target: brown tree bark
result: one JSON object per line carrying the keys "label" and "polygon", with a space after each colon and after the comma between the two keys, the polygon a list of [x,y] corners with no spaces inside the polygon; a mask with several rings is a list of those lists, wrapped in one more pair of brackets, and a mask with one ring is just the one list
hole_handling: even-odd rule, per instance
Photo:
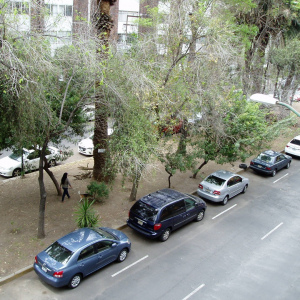
{"label": "brown tree bark", "polygon": [[[108,115],[105,104],[105,99],[104,94],[102,88],[98,82],[96,82],[96,88],[98,91],[96,95],[95,110],[95,123],[93,143],[94,143],[94,159],[93,178],[98,181],[108,182],[109,178],[105,174],[105,167],[107,155],[106,151],[107,149],[107,131]],[[101,45],[99,45],[98,49],[103,49],[102,45],[106,46],[104,50],[99,50],[98,55],[98,60],[107,59],[108,43],[113,22],[110,15],[110,8],[117,0],[97,0],[97,11],[95,15],[95,27],[97,31],[97,34],[101,42]]]}

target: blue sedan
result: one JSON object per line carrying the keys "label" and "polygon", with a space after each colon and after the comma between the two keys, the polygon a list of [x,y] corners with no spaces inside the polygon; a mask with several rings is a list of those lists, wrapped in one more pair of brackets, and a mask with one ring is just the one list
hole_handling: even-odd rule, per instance
{"label": "blue sedan", "polygon": [[69,286],[71,288],[76,288],[80,283],[82,278],[96,271],[114,261],[121,262],[125,260],[131,247],[131,242],[125,234],[118,230],[107,228],[82,228],[74,231],[59,239],[35,257],[34,268],[38,276],[47,283],[55,287]]}
{"label": "blue sedan", "polygon": [[271,150],[267,150],[263,152],[256,158],[254,159],[250,162],[250,168],[256,172],[265,174],[270,175],[274,177],[278,171],[284,168],[289,168],[292,160],[292,157],[288,155],[278,152]]}

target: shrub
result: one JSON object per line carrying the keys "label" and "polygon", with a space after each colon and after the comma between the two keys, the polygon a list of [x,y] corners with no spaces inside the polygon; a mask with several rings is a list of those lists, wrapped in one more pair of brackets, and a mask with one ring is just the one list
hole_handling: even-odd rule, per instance
{"label": "shrub", "polygon": [[92,206],[95,201],[95,200],[91,202],[87,199],[86,198],[81,202],[79,203],[77,212],[75,210],[76,220],[77,225],[79,228],[88,227],[93,227],[97,226],[99,217],[96,213]]}
{"label": "shrub", "polygon": [[109,194],[109,190],[106,184],[103,182],[97,183],[99,182],[91,182],[87,187],[87,193],[91,195],[93,199],[100,202],[101,201],[105,198],[108,198]]}

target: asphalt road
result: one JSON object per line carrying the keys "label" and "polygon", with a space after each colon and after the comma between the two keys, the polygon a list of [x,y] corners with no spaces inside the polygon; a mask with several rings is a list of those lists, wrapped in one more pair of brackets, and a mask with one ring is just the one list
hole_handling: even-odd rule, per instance
{"label": "asphalt road", "polygon": [[276,299],[300,299],[300,262],[299,258],[300,242],[299,230],[300,226],[299,175],[300,160],[294,159],[290,168],[279,171],[275,177],[267,177],[258,175],[249,170],[244,175],[250,179],[249,191],[230,200],[226,206],[208,203],[207,214],[201,223],[192,223],[172,233],[168,241],[164,243],[145,239],[128,228],[123,230],[132,240],[132,250],[125,262],[112,264],[84,279],[78,288],[71,290],[65,288],[55,289],[42,282],[33,271],[0,287],[0,299],[118,299],[127,300],[144,299],[184,300],[191,299],[219,300]]}

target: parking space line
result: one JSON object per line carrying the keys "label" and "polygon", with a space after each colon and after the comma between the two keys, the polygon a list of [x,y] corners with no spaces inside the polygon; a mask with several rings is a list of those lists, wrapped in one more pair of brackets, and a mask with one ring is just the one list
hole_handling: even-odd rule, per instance
{"label": "parking space line", "polygon": [[224,211],[217,215],[212,218],[213,219],[214,219],[218,217],[228,211],[238,205],[236,204],[234,204],[234,205]]}
{"label": "parking space line", "polygon": [[196,293],[197,292],[206,285],[204,284],[201,285],[197,288],[184,298],[181,300],[186,300]]}
{"label": "parking space line", "polygon": [[288,176],[289,173],[286,174],[273,182],[274,183],[275,183],[287,176]]}
{"label": "parking space line", "polygon": [[264,236],[260,239],[263,240],[273,232],[279,228],[283,223],[282,221],[279,225],[278,225]]}
{"label": "parking space line", "polygon": [[113,277],[114,277],[126,270],[130,268],[136,264],[149,257],[147,254],[146,256],[145,256],[137,261],[128,266],[121,270],[117,272],[110,276]]}

